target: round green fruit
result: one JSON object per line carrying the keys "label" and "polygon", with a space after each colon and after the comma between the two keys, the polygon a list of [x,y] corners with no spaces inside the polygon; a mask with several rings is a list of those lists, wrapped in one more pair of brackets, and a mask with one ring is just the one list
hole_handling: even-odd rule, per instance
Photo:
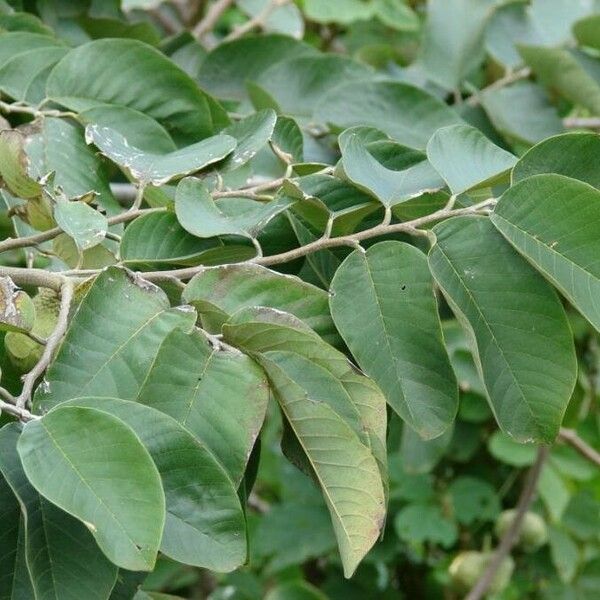
{"label": "round green fruit", "polygon": [[[466,551],[457,555],[450,565],[449,570],[453,587],[460,593],[465,593],[472,589],[483,574],[493,556],[493,552]],[[489,589],[490,593],[498,593],[504,590],[510,581],[514,568],[514,562],[510,556],[504,558],[492,581]]]}
{"label": "round green fruit", "polygon": [[[545,521],[538,514],[531,512],[525,512],[520,534],[517,543],[518,547],[527,552],[534,552],[547,543],[548,539],[548,533]],[[501,513],[496,522],[495,529],[496,534],[500,539],[508,529],[515,518],[516,510],[508,510]]]}

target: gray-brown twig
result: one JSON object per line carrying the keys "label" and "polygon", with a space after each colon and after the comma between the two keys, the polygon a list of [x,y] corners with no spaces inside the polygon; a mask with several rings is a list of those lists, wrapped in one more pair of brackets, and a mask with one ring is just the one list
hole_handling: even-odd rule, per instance
{"label": "gray-brown twig", "polygon": [[600,467],[600,453],[597,451],[578,436],[577,432],[571,429],[561,428],[559,432],[559,439],[570,445],[584,457],[596,465]]}
{"label": "gray-brown twig", "polygon": [[229,7],[233,5],[234,0],[218,0],[212,4],[207,11],[204,17],[196,26],[192,32],[196,39],[201,40],[204,35],[212,30],[221,16]]}
{"label": "gray-brown twig", "polygon": [[54,353],[61,341],[67,329],[69,313],[74,291],[74,283],[69,280],[65,280],[61,286],[60,291],[60,305],[57,323],[52,333],[48,338],[47,342],[41,357],[31,371],[24,376],[23,381],[23,387],[21,392],[16,401],[17,408],[23,409],[30,403],[32,391],[36,381],[44,372],[52,360]]}
{"label": "gray-brown twig", "polygon": [[493,556],[483,574],[465,598],[465,600],[481,600],[485,595],[493,581],[500,566],[517,541],[519,536],[525,515],[535,496],[540,475],[549,451],[549,447],[539,447],[535,462],[528,473],[523,489],[517,503],[515,516],[508,529],[503,536]]}

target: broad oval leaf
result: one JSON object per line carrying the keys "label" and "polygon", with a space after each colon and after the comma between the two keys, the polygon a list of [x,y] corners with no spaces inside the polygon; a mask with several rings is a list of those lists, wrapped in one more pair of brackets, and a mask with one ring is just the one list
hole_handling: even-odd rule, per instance
{"label": "broad oval leaf", "polygon": [[96,145],[102,153],[122,168],[135,180],[142,186],[149,184],[161,186],[173,179],[198,171],[228,156],[235,149],[237,142],[233,137],[226,135],[216,135],[167,154],[157,154],[146,152],[130,145],[127,139],[114,129],[92,125],[87,125],[85,134],[87,143]]}
{"label": "broad oval leaf", "polygon": [[221,327],[235,312],[243,308],[258,306],[270,307],[290,313],[302,320],[329,343],[339,343],[339,339],[329,311],[327,292],[294,276],[284,275],[255,264],[225,265],[207,269],[196,275],[187,285],[183,293],[183,300],[196,308],[206,329],[214,333],[220,333]]}
{"label": "broad oval leaf", "polygon": [[315,111],[315,119],[324,124],[330,124],[342,129],[359,125],[371,126],[380,129],[397,141],[413,148],[424,149],[431,135],[441,127],[461,123],[460,117],[442,101],[420,89],[405,83],[385,81],[379,81],[366,85],[362,82],[351,82],[337,86],[321,99]]}
{"label": "broad oval leaf", "polygon": [[454,312],[470,335],[476,361],[487,392],[492,410],[501,428],[517,440],[523,442],[550,443],[555,439],[575,383],[577,368],[572,336],[564,311],[554,291],[534,269],[513,250],[485,217],[455,217],[433,227],[436,241],[429,254],[430,269]]}
{"label": "broad oval leaf", "polygon": [[123,269],[110,267],[98,276],[80,304],[53,363],[47,372],[45,385],[38,387],[35,399],[36,408],[44,411],[66,400],[85,395],[100,395],[132,399],[136,397],[159,346],[168,333],[175,328],[191,329],[196,317],[194,310],[171,309],[165,293],[159,288]]}
{"label": "broad oval leaf", "polygon": [[200,85],[218,97],[234,100],[243,100],[246,96],[246,82],[256,80],[269,67],[279,61],[305,54],[316,54],[316,50],[311,46],[284,35],[273,34],[261,36],[250,36],[220,44],[207,55],[200,68],[199,79]]}
{"label": "broad oval leaf", "polygon": [[[385,492],[381,472],[382,466],[366,443],[380,441],[381,427],[385,430],[385,411],[377,413],[382,405],[380,393],[374,386],[367,392],[368,380],[354,372],[343,355],[321,341],[308,327],[292,317],[269,309],[244,309],[236,314],[224,328],[226,337],[251,353],[265,370],[287,423],[320,486],[331,515],[346,577],[350,577],[379,535],[385,515]],[[363,442],[356,430],[363,418],[372,422],[364,427],[372,433]]]}
{"label": "broad oval leaf", "polygon": [[600,240],[597,230],[600,217],[600,191],[582,182],[556,174],[533,176],[516,184],[503,194],[491,218],[494,225],[515,248],[538,270],[557,287],[596,329],[600,330],[600,305],[598,301],[600,290]]}
{"label": "broad oval leaf", "polygon": [[70,51],[52,70],[47,82],[47,94],[49,98],[73,110],[82,111],[104,104],[127,106],[151,116],[164,125],[178,143],[189,144],[212,135],[230,122],[224,110],[216,101],[201,90],[187,74],[156,49],[136,40],[116,39],[100,39],[80,46]]}
{"label": "broad oval leaf", "polygon": [[237,488],[241,481],[252,449],[263,422],[269,396],[268,383],[260,368],[248,357],[242,354],[213,348],[201,333],[186,334],[176,329],[164,339],[137,397],[138,402],[168,414],[190,432],[202,445],[208,449],[227,473]]}
{"label": "broad oval leaf", "polygon": [[497,183],[505,177],[517,161],[516,157],[494,144],[477,129],[466,125],[458,125],[439,129],[428,142],[427,149],[427,155],[430,162],[440,175],[444,178],[453,194],[458,194],[482,187],[488,187]]}
{"label": "broad oval leaf", "polygon": [[554,136],[540,142],[523,155],[515,165],[512,171],[512,180],[513,184],[533,175],[554,173],[580,180],[600,190],[600,173],[597,167],[600,161],[600,138],[596,133],[584,132],[571,132],[565,134]]}
{"label": "broad oval leaf", "polygon": [[158,553],[165,519],[165,498],[159,474],[149,454],[131,429],[120,420],[98,410],[76,407],[59,407],[38,420],[31,421],[25,427],[17,446],[27,478],[42,496],[83,522],[91,532],[101,549],[114,564],[130,570],[152,570]]}
{"label": "broad oval leaf", "polygon": [[201,180],[188,177],[180,181],[176,189],[175,211],[181,226],[192,235],[202,238],[207,238],[222,235],[237,235],[254,239],[273,217],[290,207],[295,201],[284,196],[279,196],[266,204],[258,203],[255,211],[249,211],[242,214],[230,215],[222,211],[220,206],[216,204],[206,186]]}
{"label": "broad oval leaf", "polygon": [[106,234],[108,227],[107,218],[103,215],[82,201],[61,201],[56,204],[54,211],[54,215],[57,225],[68,235],[72,238],[79,249],[81,251],[91,248],[102,242]]}
{"label": "broad oval leaf", "polygon": [[385,207],[391,207],[427,192],[437,191],[444,187],[444,182],[429,162],[424,154],[412,157],[407,166],[400,170],[394,170],[387,168],[379,162],[359,140],[357,136],[353,135],[342,146],[342,165],[345,176],[358,187],[367,191],[375,196]]}
{"label": "broad oval leaf", "polygon": [[178,423],[165,413],[133,402],[110,398],[88,398],[76,398],[63,406],[76,406],[98,410],[118,418],[131,428],[150,454],[161,477],[166,501],[166,520],[160,548],[162,553],[179,562],[221,572],[233,570],[244,563],[246,556],[245,520],[236,488],[209,448],[203,445]]}
{"label": "broad oval leaf", "polygon": [[0,471],[20,503],[21,522],[18,513],[14,524],[18,530],[13,578],[10,594],[5,595],[4,586],[0,582],[0,597],[10,599],[55,600],[59,598],[67,600],[78,600],[85,597],[91,600],[105,600],[113,587],[117,574],[117,569],[103,554],[85,525],[38,494],[27,478],[17,451],[17,445],[21,432],[19,424],[11,423],[0,430]]}
{"label": "broad oval leaf", "polygon": [[424,438],[429,439],[441,435],[453,421],[458,407],[457,383],[444,345],[438,311],[426,257],[414,247],[401,242],[390,241],[376,244],[365,251],[357,250],[348,256],[337,271],[331,284],[331,311],[337,327],[363,371],[375,380],[384,393],[389,404],[404,420]]}

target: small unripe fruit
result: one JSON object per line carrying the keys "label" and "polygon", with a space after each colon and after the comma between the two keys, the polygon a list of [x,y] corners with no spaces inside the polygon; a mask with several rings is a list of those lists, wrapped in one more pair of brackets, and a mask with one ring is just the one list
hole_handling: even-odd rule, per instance
{"label": "small unripe fruit", "polygon": [[[453,587],[460,593],[465,593],[472,589],[483,574],[493,556],[493,552],[486,553],[475,551],[469,551],[458,554],[452,562],[449,568],[449,573],[451,577]],[[514,562],[510,556],[504,558],[500,566],[495,575],[489,588],[490,593],[498,593],[504,590],[510,581],[514,568]]]}
{"label": "small unripe fruit", "polygon": [[[531,512],[525,512],[519,537],[516,543],[524,552],[534,552],[547,543],[548,539],[548,531],[544,520],[538,514]],[[515,518],[516,510],[508,510],[501,513],[496,522],[495,529],[496,534],[500,539],[508,529]]]}

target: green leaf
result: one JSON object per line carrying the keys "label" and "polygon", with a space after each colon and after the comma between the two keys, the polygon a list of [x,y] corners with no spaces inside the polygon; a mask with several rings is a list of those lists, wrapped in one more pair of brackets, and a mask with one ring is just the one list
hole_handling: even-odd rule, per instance
{"label": "green leaf", "polygon": [[283,35],[273,34],[261,36],[250,36],[221,44],[209,53],[201,66],[199,76],[199,82],[202,87],[218,97],[234,100],[243,100],[246,96],[246,82],[255,81],[269,67],[277,62],[300,55],[317,53],[313,47]]}
{"label": "green leaf", "polygon": [[495,128],[510,141],[517,141],[528,145],[532,145],[548,137],[563,132],[563,126],[555,107],[549,102],[544,92],[538,85],[528,82],[519,82],[510,86],[488,90],[481,94],[482,105]]}
{"label": "green leaf", "polygon": [[243,564],[246,556],[245,521],[236,488],[209,448],[202,444],[176,421],[163,412],[132,402],[111,398],[77,398],[64,405],[91,408],[118,418],[133,430],[152,458],[161,477],[166,501],[166,518],[160,549],[162,553],[179,562],[216,571],[231,571]]}
{"label": "green leaf", "polygon": [[578,21],[573,26],[572,31],[579,44],[596,50],[600,50],[600,14],[596,14]]}
{"label": "green leaf", "polygon": [[214,349],[200,333],[185,334],[182,330],[175,330],[165,338],[137,397],[139,402],[168,414],[189,431],[202,445],[208,449],[227,473],[237,488],[243,476],[250,453],[263,422],[269,396],[267,380],[259,367],[244,354]]}
{"label": "green leaf", "polygon": [[537,450],[533,445],[526,445],[520,444],[501,432],[496,430],[488,440],[488,449],[490,453],[496,460],[509,465],[517,467],[523,467],[532,465],[535,461]]}
{"label": "green leaf", "polygon": [[[116,565],[131,570],[153,570],[165,522],[165,498],[158,472],[150,456],[132,430],[119,419],[97,410],[77,407],[59,407],[38,420],[29,422],[25,427],[17,446],[24,470],[30,482],[45,498],[82,521],[91,532],[104,554]],[[98,468],[100,456],[102,469]]]}
{"label": "green leaf", "polygon": [[427,15],[423,35],[420,60],[423,68],[429,79],[448,90],[457,89],[464,79],[480,65],[484,58],[483,37],[485,26],[494,9],[493,0],[429,0],[427,7]]}
{"label": "green leaf", "polygon": [[365,377],[354,370],[344,355],[329,346],[305,325],[290,315],[266,308],[250,309],[237,312],[223,329],[226,338],[252,355],[265,370],[288,425],[322,490],[331,515],[346,576],[350,576],[379,535],[385,512],[385,492],[381,477],[385,470],[385,402],[378,389]]}
{"label": "green leaf", "polygon": [[575,383],[577,369],[571,331],[563,309],[554,291],[502,238],[488,219],[483,217],[455,217],[433,227],[436,241],[429,254],[430,269],[451,307],[469,334],[478,368],[483,379],[493,412],[501,428],[518,441],[551,442],[555,439]]}
{"label": "green leaf", "polygon": [[46,34],[21,31],[0,34],[0,90],[16,101],[26,102],[36,105],[44,99],[44,85],[49,69],[55,65],[69,50],[63,42]]}
{"label": "green leaf", "polygon": [[327,600],[328,597],[317,588],[305,581],[288,581],[277,585],[270,589],[264,600]]}
{"label": "green leaf", "polygon": [[544,140],[532,148],[522,156],[514,167],[512,173],[512,180],[513,184],[537,174],[555,173],[583,181],[600,190],[600,174],[596,166],[600,160],[600,139],[597,134],[589,132],[570,132]]}
{"label": "green leaf", "polygon": [[280,196],[265,204],[257,203],[256,210],[236,215],[227,214],[216,204],[206,186],[202,181],[189,177],[183,179],[177,186],[175,205],[176,215],[182,227],[192,235],[202,238],[207,238],[226,234],[243,236],[254,239],[273,217],[290,207],[295,201],[284,196]]}
{"label": "green leaf", "polygon": [[[181,227],[174,213],[166,211],[146,214],[136,219],[127,227],[121,240],[120,251],[121,259],[127,264],[136,266],[191,265],[201,264],[210,257],[223,260],[225,256],[225,248],[218,239],[200,239],[190,234]],[[254,252],[252,248],[248,248],[250,258]]]}
{"label": "green leaf", "polygon": [[[262,28],[266,32],[272,32],[285,34],[298,39],[302,38],[304,34],[304,23],[299,8],[293,3],[284,3],[275,7],[264,21]],[[269,0],[237,0],[236,6],[250,17],[259,17],[262,12],[268,7]]]}
{"label": "green leaf", "polygon": [[367,251],[357,250],[350,254],[338,269],[331,285],[331,312],[337,327],[364,372],[375,380],[383,391],[390,406],[425,439],[438,437],[453,422],[458,406],[457,384],[444,345],[431,276],[428,271],[426,258],[419,250],[403,242],[388,241],[371,246]]}
{"label": "green leaf", "polygon": [[106,234],[108,227],[107,218],[103,215],[82,201],[60,201],[55,205],[54,214],[57,225],[68,235],[74,240],[78,248],[82,251],[97,245],[102,242]]}
{"label": "green leaf", "polygon": [[575,576],[580,559],[579,550],[576,544],[572,538],[566,531],[552,527],[549,531],[549,537],[550,553],[552,562],[562,581],[567,583],[572,581]]}
{"label": "green leaf", "polygon": [[340,129],[360,125],[365,125],[378,128],[402,144],[419,149],[424,149],[429,139],[438,128],[463,122],[456,113],[442,101],[422,90],[405,83],[384,81],[377,81],[367,85],[359,81],[339,85],[322,98],[315,110],[315,119],[322,123],[331,124]]}
{"label": "green leaf", "polygon": [[46,375],[46,384],[38,388],[35,400],[36,406],[42,411],[75,397],[98,395],[132,399],[136,397],[160,344],[169,332],[176,328],[190,329],[195,321],[194,310],[171,309],[164,291],[123,269],[110,267],[98,276],[80,304],[54,361]]}
{"label": "green leaf", "polygon": [[427,159],[424,153],[410,158],[406,167],[400,170],[388,169],[379,162],[360,141],[358,137],[354,135],[349,137],[342,146],[342,165],[345,176],[358,187],[370,193],[380,200],[384,206],[391,207],[427,192],[437,191],[445,186],[443,181]]}
{"label": "green leaf", "polygon": [[477,129],[466,125],[456,125],[439,129],[432,137],[427,146],[427,156],[432,165],[444,178],[453,194],[457,195],[467,191],[483,187],[489,187],[505,179],[509,171],[513,167],[517,160],[512,154],[496,146]]}
{"label": "green leaf", "polygon": [[224,130],[223,133],[237,140],[237,145],[232,153],[224,163],[221,169],[225,171],[238,168],[250,161],[272,138],[277,120],[276,113],[270,109],[265,109],[233,123]]}
{"label": "green leaf", "polygon": [[156,120],[146,114],[125,106],[113,105],[101,105],[81,112],[79,117],[84,124],[94,125],[100,128],[107,128],[117,131],[133,146],[143,151],[164,155],[176,150],[175,144],[166,129]]}
{"label": "green leaf", "polygon": [[[18,501],[3,473],[5,469],[3,467],[9,459],[7,449],[3,447],[3,454],[0,458],[0,515],[3,525],[0,541],[1,555],[3,567],[0,577],[0,600],[26,599],[33,597],[34,593],[26,563],[25,552],[25,526]],[[9,431],[13,429],[14,425],[7,425],[0,434],[0,448]]]}
{"label": "green leaf", "polygon": [[84,44],[70,51],[52,70],[47,82],[47,95],[54,101],[76,111],[82,111],[104,104],[126,106],[146,114],[165,126],[177,143],[187,145],[212,135],[228,124],[229,120],[223,108],[213,99],[201,90],[188,75],[157,50],[137,40],[116,39],[101,39]]}
{"label": "green leaf", "polygon": [[585,107],[594,114],[600,114],[600,67],[597,60],[579,51],[533,46],[519,46],[519,52],[525,61],[541,81],[575,104]]}
{"label": "green leaf", "polygon": [[112,214],[120,212],[121,208],[111,193],[108,180],[101,161],[86,144],[82,129],[64,119],[47,117],[43,119],[40,132],[27,139],[26,149],[31,165],[31,172],[40,179],[53,172],[53,185],[61,188],[65,195],[69,198],[81,197],[93,190],[96,194],[95,201],[107,211]]}
{"label": "green leaf", "polygon": [[157,154],[145,152],[133,146],[116,130],[105,127],[99,127],[95,125],[87,125],[85,134],[87,143],[96,145],[104,155],[120,166],[133,179],[143,186],[150,184],[157,186],[163,185],[171,180],[200,170],[223,159],[230,154],[236,146],[236,141],[233,137],[226,135],[216,135],[167,154]]}
{"label": "green leaf", "polygon": [[253,550],[256,556],[262,558],[270,558],[267,569],[272,573],[290,566],[300,564],[328,553],[335,548],[336,540],[330,524],[329,515],[326,506],[322,503],[317,504],[296,502],[292,500],[272,507],[261,519],[254,534],[254,541]]}
{"label": "green leaf", "polygon": [[321,54],[319,55],[303,55],[279,61],[261,74],[257,82],[277,103],[283,113],[300,117],[309,118],[313,113],[321,98],[338,85],[352,81],[366,81],[374,79],[374,73],[370,68],[347,57],[333,54]]}
{"label": "green leaf", "polygon": [[466,525],[471,525],[477,521],[494,521],[499,514],[501,509],[500,499],[492,485],[485,480],[468,476],[463,476],[455,479],[450,485],[448,490],[452,503],[454,516],[459,523]]}
{"label": "green leaf", "polygon": [[0,132],[0,175],[4,183],[11,193],[18,197],[26,199],[39,197],[42,192],[42,186],[28,173],[29,163],[28,158],[23,148],[25,141],[24,137],[18,130],[13,130],[5,129]]}
{"label": "green leaf", "polygon": [[431,472],[438,464],[445,454],[452,439],[454,431],[454,427],[450,427],[445,430],[443,434],[433,439],[429,439],[425,440],[421,437],[411,428],[404,423],[402,430],[402,436],[400,449],[403,471],[409,474],[421,474]]}
{"label": "green leaf", "polygon": [[394,519],[394,528],[399,538],[410,544],[416,544],[428,542],[447,548],[451,546],[457,541],[458,531],[456,524],[445,516],[438,506],[426,504],[410,504],[399,510]]}
{"label": "green leaf", "polygon": [[[19,531],[16,549],[17,553],[14,574],[16,579],[9,596],[0,595],[3,598],[33,598],[41,600],[88,598],[92,600],[102,600],[106,599],[115,582],[117,570],[101,552],[86,526],[38,494],[27,478],[17,452],[17,443],[21,434],[20,428],[15,422],[4,427],[0,433],[0,470],[14,493],[21,507],[14,522]],[[19,521],[20,512],[23,518]]]}
{"label": "green leaf", "polygon": [[327,292],[308,283],[297,277],[281,274],[258,265],[248,264],[244,265],[225,265],[204,270],[193,278],[187,285],[183,293],[183,300],[196,308],[206,329],[214,333],[220,333],[222,325],[238,310],[254,306],[261,306],[273,308],[290,313],[303,321],[324,339],[333,344],[339,343],[339,338],[330,315]]}
{"label": "green leaf", "polygon": [[304,0],[304,12],[309,19],[318,23],[338,23],[342,25],[348,25],[356,21],[367,20],[372,16],[372,7],[368,4],[360,0],[330,0],[326,3],[319,0]]}
{"label": "green leaf", "polygon": [[561,175],[549,174],[533,176],[514,185],[501,198],[491,219],[497,228],[516,249],[559,289],[596,329],[600,329],[600,307],[597,302],[597,295],[600,291],[600,271],[596,260],[600,247],[595,225],[600,217],[600,192],[587,184]]}

